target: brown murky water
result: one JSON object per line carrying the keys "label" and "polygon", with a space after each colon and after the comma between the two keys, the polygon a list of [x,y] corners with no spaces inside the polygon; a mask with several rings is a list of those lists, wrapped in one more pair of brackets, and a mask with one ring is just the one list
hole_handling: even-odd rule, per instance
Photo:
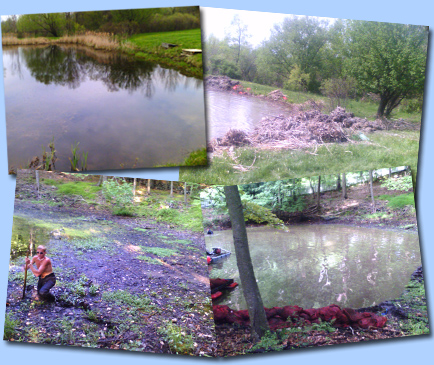
{"label": "brown murky water", "polygon": [[[331,304],[336,304],[340,306],[357,308],[370,306],[400,296],[412,273],[421,263],[418,234],[407,232],[395,232],[377,229],[371,229],[333,225],[313,225],[309,226],[290,226],[290,232],[265,228],[248,228],[249,245],[256,276],[265,307],[292,305],[298,305],[305,308],[321,307]],[[221,247],[231,251],[232,255],[219,264],[211,265],[210,278],[233,278],[240,284],[232,238],[232,230],[216,232],[206,238],[206,247]],[[225,304],[235,309],[246,309],[241,286],[222,299],[218,304]]]}
{"label": "brown murky water", "polygon": [[206,90],[207,122],[208,140],[215,138],[222,137],[230,129],[234,129],[243,130],[247,132],[251,131],[262,118],[268,116],[276,116],[282,114],[288,114],[291,110],[283,105],[279,105],[268,100],[215,90]]}

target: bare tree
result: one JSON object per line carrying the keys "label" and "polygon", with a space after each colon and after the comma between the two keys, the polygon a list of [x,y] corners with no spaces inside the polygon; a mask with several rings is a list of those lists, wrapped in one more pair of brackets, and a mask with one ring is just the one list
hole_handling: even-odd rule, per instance
{"label": "bare tree", "polygon": [[243,294],[247,304],[249,314],[253,338],[257,341],[262,337],[269,328],[261,296],[255,276],[249,249],[248,241],[243,212],[242,204],[237,186],[225,186],[224,189],[226,200],[232,226],[233,235],[237,264],[243,289]]}

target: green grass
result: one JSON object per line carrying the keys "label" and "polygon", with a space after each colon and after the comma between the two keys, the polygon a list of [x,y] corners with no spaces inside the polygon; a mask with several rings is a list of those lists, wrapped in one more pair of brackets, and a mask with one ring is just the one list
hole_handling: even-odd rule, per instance
{"label": "green grass", "polygon": [[[183,49],[202,49],[201,38],[201,29],[192,29],[188,30],[166,32],[148,33],[135,35],[129,38],[127,41],[135,47],[135,57],[149,61],[162,63],[168,66],[181,70],[189,75],[201,78],[203,76],[202,65],[202,54],[198,54],[191,56],[185,56],[181,55]],[[177,47],[166,49],[160,46],[163,43],[170,43],[177,44]]]}
{"label": "green grass", "polygon": [[197,232],[202,231],[202,213],[199,201],[195,201],[189,206],[182,209],[176,209],[170,208],[164,209],[158,209],[158,205],[149,204],[146,201],[135,208],[135,213],[139,216],[141,216],[155,219],[160,222],[164,222],[182,228]]}
{"label": "green grass", "polygon": [[163,264],[160,260],[152,258],[147,256],[141,255],[140,255],[136,257],[138,259],[146,262],[150,264],[159,265],[163,265]]}
{"label": "green grass", "polygon": [[173,353],[187,355],[192,353],[195,348],[194,343],[195,343],[193,335],[187,333],[186,329],[170,322],[171,321],[166,321],[157,329],[158,333],[162,335]]}
{"label": "green grass", "polygon": [[173,249],[162,248],[158,247],[141,247],[142,251],[153,254],[159,257],[167,257],[177,255],[177,251]]}
{"label": "green grass", "polygon": [[106,301],[112,302],[119,306],[124,306],[126,305],[138,308],[146,308],[151,306],[151,300],[147,296],[143,294],[139,296],[136,296],[126,291],[122,290],[110,292],[103,292],[102,299]]}
{"label": "green grass", "polygon": [[100,186],[95,186],[94,182],[77,181],[67,182],[66,183],[58,180],[48,179],[44,179],[42,183],[49,185],[53,185],[58,188],[57,193],[65,195],[81,195],[84,199],[88,199],[92,200],[96,198],[96,194],[103,188]]}
{"label": "green grass", "polygon": [[19,324],[20,322],[11,318],[10,314],[6,314],[5,318],[4,327],[4,340],[9,340],[12,338],[13,338],[16,333],[15,327],[16,328]]}
{"label": "green grass", "polygon": [[213,157],[209,167],[198,167],[192,168],[180,167],[179,174],[179,180],[189,182],[228,185],[302,177],[339,173],[343,171],[357,171],[387,167],[408,165],[417,167],[420,133],[415,131],[382,131],[369,134],[370,142],[333,144],[318,147],[316,154],[312,154],[313,150],[260,150],[250,147],[239,148],[235,150],[239,163],[249,168],[255,160],[252,168],[248,171],[241,173],[233,167],[234,162],[227,154],[220,157]]}
{"label": "green grass", "polygon": [[69,242],[70,246],[71,246],[78,250],[85,251],[111,250],[111,248],[106,239],[101,237],[97,237],[93,236],[95,237],[77,238],[70,241]]}
{"label": "green grass", "polygon": [[408,205],[413,206],[415,206],[414,194],[412,193],[407,193],[409,194],[404,194],[396,196],[389,200],[388,207],[392,208],[393,209],[398,209],[403,208],[403,207]]}
{"label": "green grass", "polygon": [[[348,99],[344,107],[347,112],[352,112],[356,117],[367,118],[370,120],[375,120],[378,107],[378,103],[354,100]],[[312,99],[317,102],[322,100],[326,108],[325,112],[330,112],[330,99],[325,96],[317,94],[305,92],[296,92],[285,89],[280,89],[287,97],[286,103],[300,104]],[[258,84],[250,82],[239,80],[242,85],[246,88],[251,88],[250,92],[256,95],[265,95],[277,89],[276,87]],[[398,107],[392,113],[391,119],[397,119],[402,118],[412,122],[421,123],[421,112],[408,113],[403,111]]]}

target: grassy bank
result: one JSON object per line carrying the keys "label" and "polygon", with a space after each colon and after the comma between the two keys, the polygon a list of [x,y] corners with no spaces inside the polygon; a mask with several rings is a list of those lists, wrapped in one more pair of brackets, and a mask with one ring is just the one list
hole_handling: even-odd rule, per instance
{"label": "grassy bank", "polygon": [[[296,92],[285,89],[280,89],[287,97],[286,103],[296,104],[300,104],[310,100],[317,102],[323,103],[326,113],[334,109],[335,105],[332,105],[331,101],[328,97],[316,94],[305,92]],[[348,112],[352,112],[356,117],[365,118],[372,120],[376,119],[376,115],[378,107],[378,103],[371,101],[367,101],[348,99],[344,106]],[[266,95],[272,91],[276,90],[276,87],[264,85],[239,80],[244,87],[244,89],[251,88],[250,92],[254,95]],[[421,112],[406,113],[402,108],[398,107],[392,114],[392,119],[397,119],[402,118],[415,123],[421,123]]]}
{"label": "grassy bank", "polygon": [[[95,49],[109,51],[118,51],[127,53],[141,59],[162,64],[175,69],[189,76],[203,78],[202,63],[202,54],[190,55],[182,55],[182,49],[201,49],[201,29],[193,29],[191,30],[138,34],[126,39],[107,33],[86,32],[85,34],[52,38],[45,37],[23,38],[17,38],[16,36],[7,34],[2,37],[2,46],[31,45],[70,44],[84,45]],[[170,43],[178,45],[172,48],[166,49],[161,46],[162,43]]]}
{"label": "grassy bank", "polygon": [[[149,33],[134,35],[128,39],[128,44],[133,45],[135,56],[146,60],[163,64],[180,70],[189,75],[202,78],[202,54],[190,55],[182,55],[182,49],[202,49],[201,38],[201,29],[188,30],[168,32]],[[166,49],[162,47],[162,43],[167,43],[176,44],[176,47]]]}
{"label": "grassy bank", "polygon": [[370,142],[364,142],[321,145],[316,151],[304,150],[261,150],[250,147],[235,148],[233,153],[225,152],[220,156],[214,156],[208,167],[180,168],[179,177],[180,181],[214,184],[239,184],[263,181],[270,181],[289,178],[313,176],[336,173],[347,171],[357,171],[387,167],[409,165],[415,170],[417,166],[420,134],[415,131],[378,131],[369,135]]}

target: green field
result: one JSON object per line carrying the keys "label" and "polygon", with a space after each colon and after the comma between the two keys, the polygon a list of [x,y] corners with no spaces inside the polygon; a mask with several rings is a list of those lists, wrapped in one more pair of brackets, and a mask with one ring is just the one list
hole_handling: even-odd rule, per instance
{"label": "green field", "polygon": [[[191,76],[203,77],[202,66],[202,54],[198,54],[190,56],[181,55],[183,49],[202,49],[201,38],[201,29],[192,29],[190,30],[138,34],[133,36],[128,39],[128,43],[132,44],[134,49],[135,56],[149,61],[161,63],[180,70]],[[176,44],[177,47],[166,49],[160,46],[163,43],[169,43]]]}

